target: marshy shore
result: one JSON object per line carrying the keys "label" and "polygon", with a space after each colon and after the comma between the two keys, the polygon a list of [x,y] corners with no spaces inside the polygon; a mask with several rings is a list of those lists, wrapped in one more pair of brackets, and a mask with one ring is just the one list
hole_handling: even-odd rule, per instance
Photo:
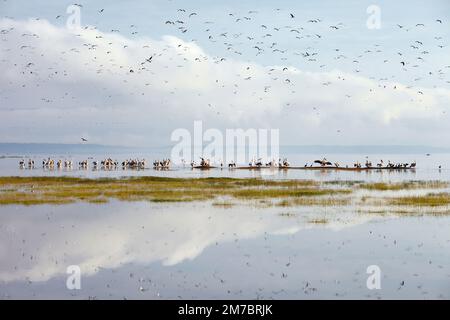
{"label": "marshy shore", "polygon": [[310,206],[333,207],[350,207],[359,212],[381,212],[421,214],[421,213],[450,214],[450,183],[437,181],[378,182],[374,183],[359,181],[274,180],[268,180],[257,178],[172,178],[147,176],[142,177],[104,178],[97,179],[66,177],[0,177],[0,205],[23,205],[27,206],[44,204],[59,205],[77,202],[84,202],[102,204],[111,200],[126,201],[144,201],[165,203],[200,202],[208,202],[215,207],[227,208],[237,205],[250,205],[258,207],[289,207]]}

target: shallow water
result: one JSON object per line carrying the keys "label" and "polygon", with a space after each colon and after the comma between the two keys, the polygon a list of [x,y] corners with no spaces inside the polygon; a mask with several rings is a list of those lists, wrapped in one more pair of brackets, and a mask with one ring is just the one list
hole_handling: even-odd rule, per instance
{"label": "shallow water", "polygon": [[[257,170],[231,170],[227,168],[204,170],[192,169],[188,166],[175,165],[169,171],[158,171],[151,168],[143,170],[124,170],[120,168],[111,171],[106,170],[80,169],[76,166],[71,170],[64,169],[44,170],[41,165],[43,159],[50,156],[54,159],[63,159],[73,160],[75,164],[90,157],[85,155],[59,154],[61,155],[28,155],[35,160],[35,170],[19,169],[18,163],[20,159],[14,158],[0,158],[0,176],[59,176],[63,175],[70,176],[77,176],[94,178],[101,177],[139,176],[146,175],[173,177],[207,177],[211,176],[218,177],[260,177],[268,179],[303,179],[326,180],[349,180],[382,181],[434,180],[450,181],[450,159],[450,154],[436,154],[428,156],[421,154],[412,154],[370,155],[370,159],[374,164],[383,159],[386,163],[388,159],[395,163],[402,162],[410,163],[417,160],[417,170],[389,171],[373,171],[351,172],[328,170],[319,171],[313,170],[273,170],[269,169]],[[145,158],[149,164],[155,159],[163,159],[165,154],[131,154],[97,155],[91,156],[89,162],[110,157],[119,161],[131,158]],[[347,165],[351,167],[354,161],[365,162],[366,156],[355,154],[334,154],[326,157],[331,161],[338,162],[343,166]],[[288,154],[288,158],[292,166],[303,166],[307,163],[311,164],[315,159],[323,158],[323,155],[301,154]]]}
{"label": "shallow water", "polygon": [[[227,209],[214,207],[208,202],[164,205],[145,202],[112,202],[107,204],[75,204],[59,206],[0,206],[0,298],[47,298],[106,299],[111,298],[158,299],[235,298],[300,299],[329,298],[346,299],[355,298],[372,299],[381,298],[450,299],[450,216],[396,217],[343,211],[337,208],[257,208],[250,206],[235,206]],[[77,264],[81,269],[81,290],[67,290],[66,285],[66,267]],[[366,285],[368,275],[365,271],[369,265],[378,265],[381,270],[381,290],[369,290]],[[327,223],[312,223],[322,219]]]}
{"label": "shallow water", "polygon": [[[389,209],[374,208],[383,215],[363,213],[354,207],[268,207],[242,204],[228,208],[212,206],[210,202],[174,204],[159,204],[148,202],[112,202],[104,204],[79,203],[57,206],[0,206],[0,298],[129,299],[265,298],[282,299],[352,298],[373,299],[383,298],[450,299],[450,215],[399,216],[389,213]],[[170,171],[142,170],[44,170],[39,166],[43,158],[70,159],[76,162],[89,158],[85,155],[55,155],[28,155],[36,161],[36,170],[18,169],[18,158],[0,158],[0,176],[77,176],[94,178],[145,175],[172,177],[261,177],[265,179],[289,179],[391,181],[430,180],[450,181],[450,172],[445,165],[450,162],[450,154],[422,155],[369,155],[374,164],[381,159],[397,162],[417,161],[418,167],[415,171],[379,171],[361,172],[282,170],[193,170],[175,165]],[[352,196],[368,194],[382,197],[425,194],[433,190],[374,191],[360,190]],[[70,264],[81,267],[81,290],[68,290],[66,269]],[[369,275],[365,271],[372,264],[381,268],[381,290],[369,290],[365,284]],[[145,154],[121,155],[94,155],[90,161],[111,157],[120,161],[129,158],[146,158],[148,162],[165,155]],[[365,161],[365,155],[333,154],[326,158],[345,164]],[[324,155],[287,155],[293,165],[301,166]]]}

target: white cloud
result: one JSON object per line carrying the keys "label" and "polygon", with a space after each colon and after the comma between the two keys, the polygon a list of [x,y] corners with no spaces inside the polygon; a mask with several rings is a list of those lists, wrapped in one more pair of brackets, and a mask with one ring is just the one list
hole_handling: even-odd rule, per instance
{"label": "white cloud", "polygon": [[[229,243],[235,240],[255,239],[268,234],[281,235],[288,235],[312,228],[323,228],[336,231],[365,223],[377,217],[372,214],[355,216],[353,212],[339,209],[339,214],[327,215],[328,223],[324,225],[311,224],[309,220],[322,218],[322,214],[305,209],[297,210],[299,217],[294,220],[279,215],[280,210],[262,209],[257,213],[238,207],[224,210],[212,209],[208,206],[189,205],[175,206],[159,206],[143,202],[133,204],[132,208],[126,203],[116,203],[110,206],[95,206],[84,204],[62,206],[57,214],[49,213],[45,207],[33,208],[24,211],[22,217],[18,219],[15,211],[3,212],[4,221],[0,235],[0,282],[23,281],[45,281],[64,274],[68,265],[80,265],[83,277],[94,275],[102,268],[116,269],[128,264],[148,265],[152,263],[161,263],[165,265],[174,265],[197,258],[205,249],[218,243]],[[49,219],[42,219],[44,213]]]}
{"label": "white cloud", "polygon": [[[166,36],[158,40],[148,38],[128,39],[116,33],[106,33],[90,28],[80,30],[78,34],[55,26],[44,20],[16,21],[3,18],[0,22],[1,35],[0,50],[0,133],[3,141],[30,142],[78,142],[80,136],[88,136],[93,143],[128,145],[147,145],[168,144],[171,131],[181,127],[191,129],[195,119],[204,120],[204,127],[227,128],[280,128],[281,144],[413,144],[448,145],[450,134],[447,126],[450,97],[450,91],[442,88],[408,88],[400,83],[381,82],[336,70],[320,73],[307,72],[288,66],[264,66],[249,62],[210,56],[193,42],[186,42],[173,36]],[[152,55],[152,62],[141,64]]]}

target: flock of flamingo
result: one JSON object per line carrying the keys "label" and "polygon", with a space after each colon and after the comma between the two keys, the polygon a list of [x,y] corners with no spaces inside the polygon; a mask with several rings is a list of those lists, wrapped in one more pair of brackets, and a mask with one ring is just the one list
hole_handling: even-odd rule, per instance
{"label": "flock of flamingo", "polygon": [[[248,164],[248,166],[237,166],[236,162],[232,161],[227,164],[227,168],[246,169],[275,168],[284,169],[324,169],[347,170],[364,170],[377,169],[381,170],[416,169],[416,161],[409,163],[393,163],[390,160],[386,163],[382,160],[374,166],[371,161],[366,160],[364,165],[360,162],[355,162],[352,167],[348,165],[342,166],[337,162],[331,162],[324,158],[321,160],[315,160],[310,164],[306,163],[303,167],[296,167],[291,165],[287,158],[279,158],[278,161],[272,160],[268,162],[264,162],[260,159],[253,158]],[[147,163],[145,159],[128,159],[121,162],[108,158],[100,161],[96,160],[91,162],[84,160],[78,162],[78,169],[88,169],[91,163],[93,169],[100,169],[111,170],[119,168],[126,169],[147,169]],[[47,169],[74,169],[74,162],[71,160],[55,160],[50,157],[42,161],[42,168]],[[221,161],[219,165],[214,165],[210,160],[202,157],[198,165],[194,160],[190,164],[191,169],[203,169],[224,168],[225,164]],[[155,160],[153,163],[153,169],[170,169],[172,163],[170,159],[164,159],[162,160]],[[23,159],[19,161],[19,169],[35,169],[35,161],[31,158],[27,160]],[[183,161],[183,166],[187,165]]]}
{"label": "flock of flamingo", "polygon": [[[103,160],[99,161],[98,160],[92,161],[92,168],[95,169],[101,168],[104,169],[115,169],[120,166],[125,169],[129,168],[132,169],[145,169],[147,164],[145,159],[129,159],[125,160],[119,164],[119,161],[108,158]],[[57,161],[49,157],[50,158],[42,160],[42,168],[47,169],[54,169],[55,167],[58,169],[66,168],[67,169],[74,169],[74,162],[71,160],[64,160],[64,161],[60,159]],[[19,161],[19,167],[22,169],[28,168],[29,169],[35,169],[35,161],[32,159],[28,159],[28,162],[23,159]],[[78,168],[83,169],[88,169],[90,165],[89,160],[83,160],[78,163]]]}

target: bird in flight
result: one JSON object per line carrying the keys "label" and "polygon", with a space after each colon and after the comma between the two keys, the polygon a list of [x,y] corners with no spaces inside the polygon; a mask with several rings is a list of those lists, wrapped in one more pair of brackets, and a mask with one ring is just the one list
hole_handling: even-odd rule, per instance
{"label": "bird in flight", "polygon": [[87,142],[88,140],[82,137],[81,139],[83,142]]}

